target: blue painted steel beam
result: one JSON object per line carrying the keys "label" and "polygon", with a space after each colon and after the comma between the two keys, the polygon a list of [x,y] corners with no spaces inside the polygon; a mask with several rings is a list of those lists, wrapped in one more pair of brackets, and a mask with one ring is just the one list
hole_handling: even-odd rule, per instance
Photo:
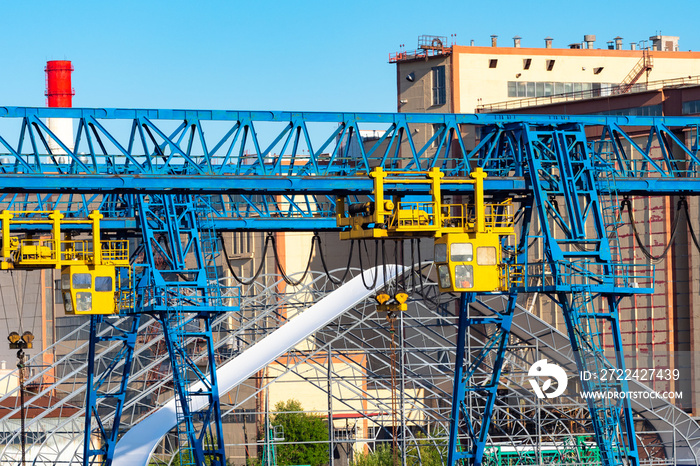
{"label": "blue painted steel beam", "polygon": [[[90,327],[86,397],[85,406],[85,429],[83,447],[84,464],[95,464],[96,458],[101,458],[104,466],[112,466],[112,454],[116,445],[132,367],[132,363],[140,320],[140,316],[132,316],[130,324],[124,328],[119,328],[107,323],[113,330],[101,337],[97,335],[105,321],[103,315],[92,315]],[[95,373],[96,350],[99,342],[120,341],[121,346],[101,373]],[[120,382],[117,390],[110,388],[110,381],[115,375],[119,376]],[[111,416],[111,422],[106,421]]]}
{"label": "blue painted steel beam", "polygon": [[[184,175],[167,177],[154,175],[51,175],[0,174],[0,193],[18,193],[22,192],[37,193],[175,193],[182,192],[208,194],[281,194],[346,195],[350,194],[367,195],[372,193],[372,182],[369,178],[323,177],[308,177],[208,176],[190,176]],[[693,196],[700,194],[700,178],[649,178],[644,179],[626,178],[616,178],[616,191],[621,194],[634,195],[661,196],[682,194]],[[530,194],[530,190],[522,177],[492,177],[484,180],[484,189],[488,193]],[[389,196],[395,193],[427,194],[429,189],[422,185],[393,185],[388,182],[385,191]],[[463,194],[473,192],[473,185],[450,183],[447,177],[441,189],[444,194]]]}
{"label": "blue painted steel beam", "polygon": [[302,119],[307,122],[342,122],[352,119],[361,122],[391,123],[404,121],[408,122],[437,123],[453,120],[460,124],[481,125],[518,122],[537,124],[551,124],[582,123],[588,126],[616,124],[620,126],[650,126],[662,123],[668,127],[688,125],[689,117],[655,117],[633,116],[583,115],[544,115],[470,114],[409,113],[326,112],[254,111],[222,110],[143,109],[91,108],[0,107],[0,117],[19,118],[34,116],[41,118],[81,118],[92,117],[98,119],[130,119],[143,118],[163,120],[207,120],[238,121],[243,119],[274,122],[279,121],[285,122],[297,118]]}
{"label": "blue painted steel beam", "polygon": [[[388,168],[420,172],[438,166],[449,176],[466,176],[475,166],[481,166],[491,175],[520,176],[523,168],[503,151],[507,143],[494,152],[490,139],[497,139],[515,125],[526,124],[532,127],[565,129],[572,126],[594,128],[590,133],[602,133],[588,142],[609,142],[616,163],[610,165],[616,176],[641,179],[656,176],[666,178],[700,178],[700,160],[698,144],[691,141],[688,147],[672,131],[698,128],[700,121],[697,117],[650,117],[530,115],[282,112],[205,110],[38,108],[1,107],[0,123],[20,123],[0,126],[0,173],[22,175],[116,175],[99,187],[87,179],[68,184],[39,182],[28,177],[18,189],[117,189],[125,183],[128,189],[169,189],[158,181],[125,180],[124,176],[149,175],[168,178],[178,176],[181,189],[218,189],[219,176],[235,175],[242,176],[259,175],[331,177],[357,175],[379,165]],[[74,141],[62,141],[49,130],[44,118],[71,118],[78,125]],[[480,142],[472,149],[461,136],[466,126],[482,127]],[[434,135],[421,145],[413,138],[414,130],[428,125],[435,129]],[[638,145],[633,138],[646,131],[650,141],[658,142],[663,158],[652,152],[657,144]],[[358,135],[367,128],[376,131],[376,140],[358,142]],[[675,160],[669,148],[670,141],[682,147]],[[189,184],[188,177],[201,177],[211,180]],[[58,151],[50,148],[51,141],[62,148]],[[632,149],[622,146],[623,140],[631,143]],[[279,189],[273,180],[269,192]]]}

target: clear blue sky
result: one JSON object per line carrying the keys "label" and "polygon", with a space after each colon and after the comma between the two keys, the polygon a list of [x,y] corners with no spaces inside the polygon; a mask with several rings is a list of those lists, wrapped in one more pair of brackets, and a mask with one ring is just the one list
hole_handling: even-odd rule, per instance
{"label": "clear blue sky", "polygon": [[500,45],[512,45],[512,36],[522,35],[522,46],[542,47],[546,36],[553,36],[555,48],[581,41],[584,34],[596,34],[596,47],[605,48],[607,41],[620,34],[626,46],[658,33],[680,36],[680,50],[700,50],[700,38],[697,31],[698,0],[681,2],[619,1],[564,2],[560,1],[413,1],[195,1],[1,1],[2,33],[0,43],[0,105],[45,106],[43,66],[48,59],[71,59],[74,64],[75,106],[90,107],[238,109],[242,110],[395,111],[395,68],[388,64],[388,53],[398,51],[401,43],[414,50],[418,34],[457,35],[458,44],[490,45],[490,34],[498,34]]}

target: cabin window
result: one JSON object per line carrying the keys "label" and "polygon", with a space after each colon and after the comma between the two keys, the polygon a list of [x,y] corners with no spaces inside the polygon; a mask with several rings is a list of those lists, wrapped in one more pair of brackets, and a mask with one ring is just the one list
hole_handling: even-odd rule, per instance
{"label": "cabin window", "polygon": [[477,248],[477,265],[484,266],[490,266],[497,265],[496,258],[496,247],[489,247],[483,246]]}
{"label": "cabin window", "polygon": [[75,273],[72,280],[74,289],[90,289],[92,284],[92,278],[91,274],[87,273]]}
{"label": "cabin window", "polygon": [[455,287],[460,289],[473,288],[473,269],[471,265],[456,265],[455,268]]}
{"label": "cabin window", "polygon": [[468,262],[473,260],[473,249],[471,243],[455,243],[451,245],[451,255],[450,260],[453,262]]}
{"label": "cabin window", "polygon": [[103,278],[99,276],[95,278],[95,291],[107,292],[112,291],[112,278],[107,276]]}
{"label": "cabin window", "polygon": [[434,261],[438,263],[443,262],[447,262],[447,245],[445,244],[435,244],[434,249]]}
{"label": "cabin window", "polygon": [[91,312],[92,308],[92,292],[77,292],[76,295],[76,312],[82,313],[87,312]]}
{"label": "cabin window", "polygon": [[64,290],[69,290],[70,288],[70,275],[67,273],[62,275],[61,280],[61,289]]}
{"label": "cabin window", "polygon": [[449,267],[446,265],[438,265],[438,271],[439,279],[441,288],[446,289],[451,288],[451,283],[449,271]]}
{"label": "cabin window", "polygon": [[73,313],[73,308],[70,293],[64,293],[63,295],[64,305],[65,311],[68,313]]}

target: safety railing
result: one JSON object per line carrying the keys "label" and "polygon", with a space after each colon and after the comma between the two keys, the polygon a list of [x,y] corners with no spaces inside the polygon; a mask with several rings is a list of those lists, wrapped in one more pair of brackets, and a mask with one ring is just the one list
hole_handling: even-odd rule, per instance
{"label": "safety railing", "polygon": [[122,309],[132,309],[166,308],[173,311],[179,310],[185,312],[217,312],[224,311],[224,308],[235,308],[240,307],[241,297],[241,287],[220,285],[221,293],[216,295],[206,294],[203,288],[183,282],[183,285],[170,285],[163,287],[149,287],[139,294],[124,294],[124,304],[133,303],[131,307]]}
{"label": "safety railing", "polygon": [[[512,199],[507,199],[499,203],[484,203],[484,225],[488,229],[512,228],[514,225],[514,216],[512,212]],[[447,204],[443,206],[443,214],[442,218],[445,227],[457,227],[461,228],[474,225],[476,221],[476,213],[474,204]]]}
{"label": "safety railing", "polygon": [[599,88],[582,91],[554,94],[543,96],[529,97],[487,104],[478,105],[476,109],[477,113],[523,108],[527,107],[600,97],[630,93],[642,92],[670,87],[700,84],[700,76],[689,76],[687,77],[655,81],[647,83],[635,83],[630,86],[625,84],[603,85]]}
{"label": "safety railing", "polygon": [[[23,239],[18,241],[18,246],[13,259],[18,265],[54,265],[66,262],[81,262],[90,263],[94,262],[93,240],[64,240],[58,241],[51,239]],[[106,262],[120,262],[127,265],[129,260],[129,247],[128,240],[107,240],[101,242],[101,259]],[[60,253],[57,247],[57,242],[60,248]]]}
{"label": "safety railing", "polygon": [[132,267],[127,267],[125,273],[116,273],[115,281],[116,283],[116,291],[115,295],[116,309],[121,313],[128,313],[129,311],[133,311],[135,303],[135,293],[133,271]]}
{"label": "safety railing", "polygon": [[129,245],[128,240],[107,240],[105,241],[101,241],[101,248],[102,252],[101,257],[103,262],[126,262],[128,265],[129,257]]}
{"label": "safety railing", "polygon": [[512,199],[509,198],[499,203],[484,204],[485,212],[485,222],[486,228],[512,228],[514,225],[514,215],[512,211]]}
{"label": "safety railing", "polygon": [[601,158],[604,164],[599,171],[600,175],[610,176],[611,169],[617,177],[650,178],[659,178],[671,175],[675,178],[700,178],[700,166],[689,159],[652,159],[652,161],[642,158],[629,159],[621,162],[614,160],[605,160]]}
{"label": "safety railing", "polygon": [[548,262],[520,265],[514,265],[510,267],[510,276],[511,284],[523,287],[528,291],[535,291],[547,288],[551,289],[560,287],[569,289],[579,287],[604,292],[619,292],[623,289],[637,293],[649,293],[653,291],[655,268],[654,264],[625,264],[621,263],[607,264],[585,261],[572,262],[568,261],[558,261],[553,265]]}
{"label": "safety railing", "polygon": [[428,227],[437,225],[435,212],[436,206],[436,202],[399,202],[390,221],[390,228],[400,230],[424,230]]}

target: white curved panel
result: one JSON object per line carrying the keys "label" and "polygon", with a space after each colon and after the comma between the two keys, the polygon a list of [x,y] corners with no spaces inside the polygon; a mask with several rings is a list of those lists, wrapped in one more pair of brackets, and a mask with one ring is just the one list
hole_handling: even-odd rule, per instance
{"label": "white curved panel", "polygon": [[[381,267],[367,270],[351,280],[322,300],[288,321],[281,327],[217,370],[219,389],[221,395],[232,389],[281,356],[306,338],[332,321],[383,286],[385,282],[392,279],[398,271],[403,272],[403,267],[388,265],[386,269],[386,278]],[[176,409],[175,400],[171,400],[158,410],[130,429],[117,443],[113,466],[128,466],[147,465],[151,454],[163,436],[176,426]],[[205,407],[206,403],[203,397],[192,397],[192,410],[196,411]],[[379,274],[374,289],[368,291],[363,282],[373,283],[375,274]],[[196,391],[199,384],[194,384],[190,390]]]}

